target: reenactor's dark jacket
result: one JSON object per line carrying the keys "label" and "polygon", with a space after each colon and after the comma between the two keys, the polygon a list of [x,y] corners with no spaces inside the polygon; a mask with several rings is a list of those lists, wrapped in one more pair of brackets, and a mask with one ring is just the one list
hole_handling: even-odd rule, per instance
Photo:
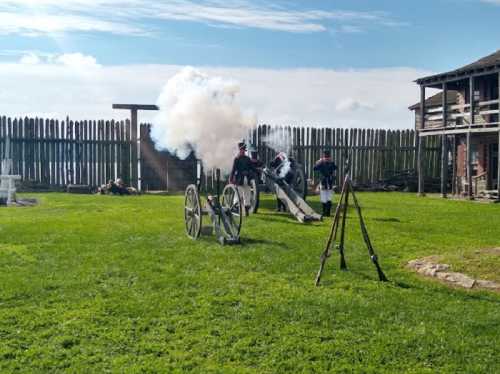
{"label": "reenactor's dark jacket", "polygon": [[237,185],[244,185],[245,176],[249,182],[253,177],[255,173],[253,164],[251,160],[248,156],[244,155],[238,155],[234,160],[232,170],[230,176],[230,180]]}
{"label": "reenactor's dark jacket", "polygon": [[337,169],[337,167],[333,161],[329,158],[323,158],[316,162],[314,167],[314,171],[319,172],[321,178],[320,182],[323,189],[327,189],[328,190],[333,189],[335,172]]}

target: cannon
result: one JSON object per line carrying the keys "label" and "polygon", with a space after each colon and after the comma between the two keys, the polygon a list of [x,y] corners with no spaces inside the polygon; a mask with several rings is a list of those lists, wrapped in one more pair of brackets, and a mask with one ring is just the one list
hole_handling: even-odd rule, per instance
{"label": "cannon", "polygon": [[[260,193],[263,191],[274,193],[275,191],[274,184],[266,179],[266,173],[262,172],[255,178],[250,181],[250,192],[251,205],[250,212],[254,214],[258,212],[260,201]],[[307,189],[307,182],[303,165],[297,164],[295,172],[294,178],[290,186],[305,202],[308,190]]]}
{"label": "cannon", "polygon": [[302,223],[322,220],[322,216],[317,213],[308,205],[304,199],[304,194],[297,191],[282,178],[281,178],[272,170],[268,168],[263,168],[263,175],[269,190],[274,192],[277,198],[281,200],[285,205],[287,209],[298,221]]}
{"label": "cannon", "polygon": [[[216,194],[207,193],[203,207],[200,196],[201,184],[201,164],[198,163],[197,171],[198,169],[197,183],[188,185],[185,192],[184,215],[186,233],[191,239],[196,240],[203,234],[211,234],[214,232],[220,244],[236,244],[240,243],[240,232],[242,224],[243,209],[241,197],[236,186],[232,184],[227,184],[220,195],[220,170],[216,169]],[[210,219],[211,225],[203,226],[203,217],[207,215]]]}

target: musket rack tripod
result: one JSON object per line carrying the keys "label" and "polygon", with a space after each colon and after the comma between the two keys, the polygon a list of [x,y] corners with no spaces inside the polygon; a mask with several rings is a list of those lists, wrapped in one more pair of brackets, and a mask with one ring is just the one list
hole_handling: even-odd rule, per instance
{"label": "musket rack tripod", "polygon": [[347,269],[344,253],[345,235],[346,220],[349,203],[349,196],[351,195],[359,220],[362,236],[367,247],[370,258],[376,268],[380,281],[388,281],[379,264],[377,255],[375,253],[369,237],[367,229],[364,221],[359,203],[355,194],[350,175],[350,159],[346,156],[345,172],[345,176],[338,205],[336,209],[330,234],[325,248],[321,256],[320,268],[317,274],[315,283],[318,287],[327,260],[331,255],[331,249],[337,239],[337,235],[340,227],[340,238],[338,246],[340,257],[340,267],[343,271]]}

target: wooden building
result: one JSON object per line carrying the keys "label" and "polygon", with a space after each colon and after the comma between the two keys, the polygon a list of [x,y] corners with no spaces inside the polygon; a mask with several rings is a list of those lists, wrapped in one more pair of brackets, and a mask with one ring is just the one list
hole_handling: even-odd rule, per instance
{"label": "wooden building", "polygon": [[[420,85],[421,95],[420,102],[410,107],[415,113],[415,125],[417,133],[418,155],[417,167],[419,176],[419,194],[424,195],[424,178],[422,165],[424,161],[423,138],[431,136],[440,136],[443,151],[441,155],[441,191],[444,198],[449,193],[459,196],[499,198],[500,192],[499,176],[500,172],[500,151],[499,147],[500,139],[499,105],[500,89],[500,50],[475,62],[455,70],[417,79],[416,83]],[[428,89],[439,89],[439,93],[427,98]]]}

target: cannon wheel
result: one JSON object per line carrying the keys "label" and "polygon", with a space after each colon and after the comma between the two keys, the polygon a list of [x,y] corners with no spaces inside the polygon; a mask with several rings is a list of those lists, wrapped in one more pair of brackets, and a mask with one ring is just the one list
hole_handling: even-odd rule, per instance
{"label": "cannon wheel", "polygon": [[185,220],[186,232],[189,237],[195,240],[200,236],[201,229],[202,225],[202,216],[200,198],[196,185],[192,184],[187,187],[185,193]]}
{"label": "cannon wheel", "polygon": [[260,199],[260,190],[259,185],[255,179],[252,179],[250,183],[251,199],[251,203],[250,212],[254,214],[257,213],[259,207]]}
{"label": "cannon wheel", "polygon": [[240,195],[236,186],[232,184],[225,185],[222,195],[221,205],[224,211],[230,213],[226,215],[229,219],[230,229],[231,232],[228,232],[223,224],[221,227],[229,238],[234,238],[238,237],[241,229],[243,212],[242,201]]}
{"label": "cannon wheel", "polygon": [[307,196],[307,180],[305,176],[305,173],[303,165],[299,164],[298,163],[295,178],[293,182],[293,189],[305,200]]}

